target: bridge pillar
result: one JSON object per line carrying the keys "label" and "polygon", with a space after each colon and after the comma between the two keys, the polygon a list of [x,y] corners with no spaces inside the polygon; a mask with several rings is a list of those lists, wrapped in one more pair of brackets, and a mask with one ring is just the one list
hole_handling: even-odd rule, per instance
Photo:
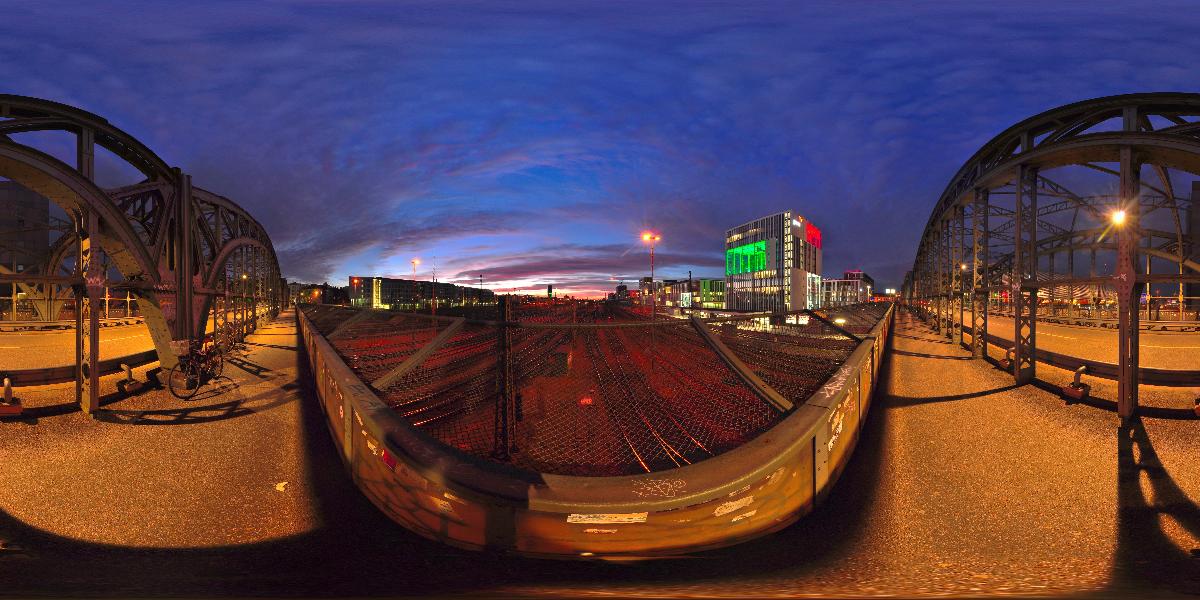
{"label": "bridge pillar", "polygon": [[99,219],[95,210],[89,210],[85,213],[76,213],[74,218],[79,241],[76,267],[77,273],[85,279],[83,285],[73,285],[76,305],[75,315],[76,351],[76,399],[84,413],[91,415],[99,408],[99,316],[106,276],[100,255],[101,249],[99,241]]}
{"label": "bridge pillar", "polygon": [[1014,343],[1012,365],[1015,382],[1019,385],[1031,383],[1036,375],[1036,327],[1038,294],[1036,242],[1037,208],[1037,168],[1021,164],[1017,169],[1014,224],[1014,242],[1015,250],[1011,286],[1014,303]]}
{"label": "bridge pillar", "polygon": [[963,254],[963,247],[965,239],[964,210],[963,206],[956,204],[952,210],[952,215],[949,221],[950,262],[951,282],[950,290],[951,296],[951,316],[950,339],[957,345],[962,345],[965,306],[964,297],[965,264]]}
{"label": "bridge pillar", "polygon": [[933,278],[930,287],[930,292],[932,296],[934,316],[934,331],[940,334],[944,331],[944,309],[945,289],[944,255],[942,249],[944,234],[944,227],[939,223],[938,229],[934,232],[931,256]]}
{"label": "bridge pillar", "polygon": [[1118,240],[1118,253],[1115,280],[1118,299],[1119,326],[1118,339],[1118,414],[1125,421],[1135,414],[1138,405],[1139,365],[1139,301],[1143,285],[1137,282],[1138,246],[1141,240],[1140,228],[1140,164],[1135,158],[1131,147],[1125,146],[1120,149],[1120,209],[1125,211],[1124,224],[1116,224]]}
{"label": "bridge pillar", "polygon": [[974,199],[972,213],[972,306],[971,314],[972,324],[972,338],[971,351],[974,358],[983,358],[987,357],[986,344],[988,329],[988,298],[989,294],[987,277],[989,241],[988,237],[989,189],[977,187],[974,191]]}

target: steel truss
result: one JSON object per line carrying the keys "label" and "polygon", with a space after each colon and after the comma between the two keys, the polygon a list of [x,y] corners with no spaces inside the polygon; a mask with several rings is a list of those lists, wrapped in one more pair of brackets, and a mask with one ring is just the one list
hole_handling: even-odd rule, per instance
{"label": "steel truss", "polygon": [[[1200,283],[1200,227],[1191,198],[1179,196],[1172,180],[1172,169],[1200,176],[1200,94],[1156,93],[1105,97],[1060,107],[1019,122],[987,143],[960,168],[940,197],[921,238],[912,271],[905,278],[903,298],[928,319],[935,330],[959,342],[965,327],[972,334],[968,347],[977,358],[987,357],[988,314],[992,301],[1010,300],[1014,317],[1013,346],[1004,360],[1019,385],[1036,378],[1037,326],[1041,304],[1056,312],[1063,303],[1069,314],[1116,297],[1119,338],[1119,414],[1126,419],[1136,412],[1139,374],[1137,345],[1142,292],[1150,285],[1171,284],[1169,311],[1175,320],[1186,320],[1189,310],[1200,310],[1200,298],[1188,298],[1185,285]],[[1052,170],[1074,164],[1114,178],[1115,195],[1081,195],[1048,176]],[[1096,254],[1115,257],[1115,264],[1098,266]],[[1154,262],[1169,264],[1168,272],[1152,272]],[[1116,210],[1124,210],[1123,224],[1112,219]],[[1082,275],[1077,259],[1086,259],[1087,275]],[[1150,318],[1153,302],[1147,302],[1144,318]]]}
{"label": "steel truss", "polygon": [[[136,301],[149,329],[162,367],[171,367],[179,360],[176,350],[226,324],[240,337],[252,330],[259,319],[279,313],[287,296],[272,243],[264,228],[249,213],[230,200],[192,185],[190,176],[170,166],[139,141],[98,116],[67,105],[23,96],[0,95],[0,175],[36,192],[58,205],[72,218],[71,232],[56,240],[45,263],[18,274],[0,268],[0,281],[16,284],[32,302],[40,319],[55,320],[68,302],[75,302],[77,376],[77,399],[89,414],[97,408],[98,317],[108,288],[117,289]],[[101,189],[95,178],[96,147],[107,150],[145,176],[140,183],[113,189]],[[76,144],[75,165],[69,165],[9,136],[36,131],[60,131],[74,135]]]}

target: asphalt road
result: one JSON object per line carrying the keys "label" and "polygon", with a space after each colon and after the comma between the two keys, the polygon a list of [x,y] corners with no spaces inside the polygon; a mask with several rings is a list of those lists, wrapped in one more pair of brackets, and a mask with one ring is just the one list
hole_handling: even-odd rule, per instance
{"label": "asphalt road", "polygon": [[[60,330],[0,333],[0,371],[54,367],[74,364],[75,334],[73,330]],[[101,360],[134,354],[153,349],[153,343],[144,324],[100,328],[100,344]]]}
{"label": "asphalt road", "polygon": [[185,404],[154,392],[135,399],[111,399],[107,418],[93,421],[59,406],[66,390],[40,390],[33,420],[0,423],[0,535],[10,545],[0,552],[0,595],[179,596],[315,596],[654,597],[969,596],[1172,597],[1200,593],[1200,472],[1196,449],[1200,420],[1145,419],[1121,430],[1113,413],[1085,405],[1070,405],[1035,387],[1013,388],[1010,378],[903,316],[899,323],[886,388],[872,411],[855,455],[826,504],[785,531],[743,545],[681,559],[632,564],[544,561],[454,550],[409,534],[386,519],[358,493],[342,468],[315,402],[294,380],[307,377],[294,349],[294,329],[283,320],[252,338],[252,352],[217,393]]}
{"label": "asphalt road", "polygon": [[[1084,326],[1073,326],[1038,322],[1036,333],[1038,346],[1049,351],[1086,359],[1115,363],[1118,334],[1116,330]],[[1142,367],[1188,370],[1200,370],[1200,332],[1161,332],[1141,331],[1139,335],[1140,362]],[[1014,324],[1011,318],[989,315],[989,333],[1011,341],[1014,337]]]}

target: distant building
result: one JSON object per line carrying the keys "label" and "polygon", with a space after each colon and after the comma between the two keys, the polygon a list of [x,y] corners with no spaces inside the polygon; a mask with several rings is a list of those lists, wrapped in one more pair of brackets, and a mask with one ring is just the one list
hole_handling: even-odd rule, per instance
{"label": "distant building", "polygon": [[871,277],[860,270],[845,271],[841,279],[826,279],[822,281],[822,307],[828,308],[868,302],[872,301],[872,297],[875,291],[875,282]]}
{"label": "distant building", "polygon": [[724,306],[727,310],[782,312],[819,307],[821,295],[822,242],[820,229],[794,211],[786,211],[757,219],[728,230],[725,236],[725,253],[726,261],[724,295]]}
{"label": "distant building", "polygon": [[349,296],[351,305],[372,308],[403,310],[419,310],[429,308],[435,300],[438,306],[459,306],[469,304],[495,302],[495,292],[477,287],[463,286],[447,283],[390,278],[350,276]]}
{"label": "distant building", "polygon": [[[712,309],[723,309],[725,306],[725,279],[702,278],[698,280],[698,290],[695,291],[698,295],[699,308]],[[695,297],[692,301],[696,302]]]}
{"label": "distant building", "polygon": [[40,268],[47,259],[50,246],[49,215],[49,200],[15,182],[5,181],[0,183],[0,266],[14,273],[20,273],[32,268]]}

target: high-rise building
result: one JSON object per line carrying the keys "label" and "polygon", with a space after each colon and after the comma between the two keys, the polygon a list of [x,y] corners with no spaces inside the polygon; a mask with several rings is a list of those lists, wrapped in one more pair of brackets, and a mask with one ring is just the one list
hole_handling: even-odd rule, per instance
{"label": "high-rise building", "polygon": [[14,182],[8,181],[0,181],[0,265],[15,273],[19,273],[35,267],[40,267],[48,256],[50,243],[49,218],[49,201],[42,196]]}
{"label": "high-rise building", "polygon": [[822,307],[828,308],[868,302],[872,299],[875,289],[874,279],[860,270],[845,271],[841,279],[823,279],[822,284]]}
{"label": "high-rise building", "polygon": [[725,255],[726,259],[724,303],[727,310],[781,312],[819,307],[821,294],[822,242],[820,229],[794,211],[785,211],[758,219],[728,230],[725,237]]}

